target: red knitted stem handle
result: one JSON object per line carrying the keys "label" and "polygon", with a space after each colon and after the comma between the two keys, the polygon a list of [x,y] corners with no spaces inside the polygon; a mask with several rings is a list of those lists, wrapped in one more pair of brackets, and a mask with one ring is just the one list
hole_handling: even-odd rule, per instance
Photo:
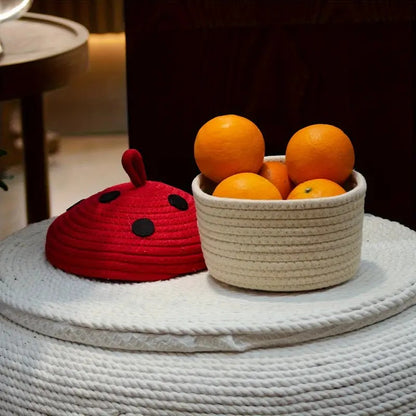
{"label": "red knitted stem handle", "polygon": [[124,152],[122,159],[122,165],[124,169],[130,178],[131,181],[135,187],[143,186],[146,182],[147,178],[145,169],[142,157],[140,153],[135,149],[129,149]]}

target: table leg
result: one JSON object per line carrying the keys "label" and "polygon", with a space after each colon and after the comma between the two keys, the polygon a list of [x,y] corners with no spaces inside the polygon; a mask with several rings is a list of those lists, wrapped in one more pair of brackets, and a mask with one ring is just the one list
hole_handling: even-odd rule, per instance
{"label": "table leg", "polygon": [[39,95],[26,96],[21,99],[22,132],[24,153],[26,199],[27,218],[29,223],[37,222],[49,218],[50,214],[49,201],[49,188],[48,165],[44,124],[43,105],[43,98],[40,93]]}

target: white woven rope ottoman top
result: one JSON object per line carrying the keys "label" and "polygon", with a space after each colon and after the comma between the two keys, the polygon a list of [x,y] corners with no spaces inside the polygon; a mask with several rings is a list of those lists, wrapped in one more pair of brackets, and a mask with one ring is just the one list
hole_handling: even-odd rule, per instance
{"label": "white woven rope ottoman top", "polygon": [[320,291],[288,294],[240,290],[219,283],[204,273],[153,283],[116,284],[79,278],[56,270],[45,261],[43,247],[48,221],[30,226],[0,243],[0,412],[2,416],[78,415],[97,416],[248,415],[332,416],[339,415],[368,416],[416,415],[416,259],[416,233],[399,224],[367,215],[364,221],[362,261],[357,277],[341,285]]}
{"label": "white woven rope ottoman top", "polygon": [[56,269],[45,260],[44,251],[45,234],[49,221],[30,226],[2,242],[0,257],[0,310],[3,315],[22,326],[52,337],[102,347],[132,350],[185,352],[202,351],[241,351],[254,348],[287,345],[346,332],[366,326],[392,316],[416,303],[416,233],[396,223],[366,215],[364,226],[362,258],[361,266],[355,278],[341,285],[323,290],[293,294],[260,292],[234,288],[217,282],[205,272],[176,278],[168,281],[144,283],[112,283],[80,278]]}

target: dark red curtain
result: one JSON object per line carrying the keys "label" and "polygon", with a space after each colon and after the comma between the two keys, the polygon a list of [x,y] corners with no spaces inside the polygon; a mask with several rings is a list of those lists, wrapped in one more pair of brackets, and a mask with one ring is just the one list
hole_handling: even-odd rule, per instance
{"label": "dark red curtain", "polygon": [[298,129],[312,123],[323,122],[337,125],[349,135],[356,149],[356,168],[366,176],[369,185],[365,211],[399,221],[416,229],[416,145],[414,132],[415,76],[415,26],[414,1],[350,1],[194,0],[125,0],[125,25],[127,52],[128,121],[130,145],[143,152],[149,177],[189,190],[192,179],[197,172],[193,159],[193,142],[198,129],[205,121],[218,114],[235,113],[246,116],[258,124],[265,136],[267,154],[283,154],[289,137]]}
{"label": "dark red curtain", "polygon": [[82,24],[92,33],[120,32],[124,31],[123,0],[35,0],[30,10],[32,12],[48,14],[69,19]]}

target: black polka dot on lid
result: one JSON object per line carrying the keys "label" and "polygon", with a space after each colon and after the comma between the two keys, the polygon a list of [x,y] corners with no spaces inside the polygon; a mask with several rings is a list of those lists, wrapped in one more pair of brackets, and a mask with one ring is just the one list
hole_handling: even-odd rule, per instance
{"label": "black polka dot on lid", "polygon": [[140,237],[147,237],[151,235],[155,232],[155,228],[153,223],[150,219],[146,218],[142,218],[137,220],[132,224],[132,232],[136,235]]}
{"label": "black polka dot on lid", "polygon": [[70,207],[65,210],[68,211],[75,207],[75,206],[79,204],[83,201],[85,200],[83,199],[80,200],[74,204],[70,206]]}
{"label": "black polka dot on lid", "polygon": [[170,194],[168,197],[168,201],[170,205],[182,211],[184,211],[188,209],[188,204],[186,200],[182,197],[180,195],[174,194]]}
{"label": "black polka dot on lid", "polygon": [[120,191],[110,191],[100,195],[99,200],[99,202],[104,203],[108,203],[116,199],[120,196]]}

